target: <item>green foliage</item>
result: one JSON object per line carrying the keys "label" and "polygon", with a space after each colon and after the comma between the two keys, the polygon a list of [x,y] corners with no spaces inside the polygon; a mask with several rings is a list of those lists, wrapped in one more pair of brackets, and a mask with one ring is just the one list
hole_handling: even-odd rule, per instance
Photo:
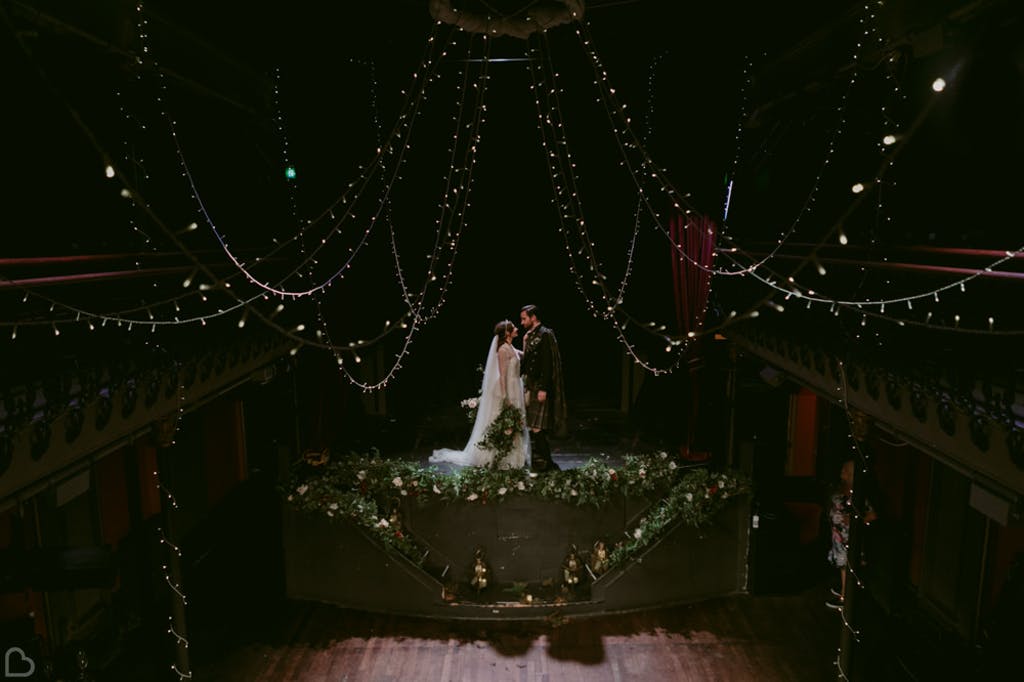
{"label": "green foliage", "polygon": [[300,511],[351,521],[414,561],[420,561],[424,553],[390,517],[403,499],[419,504],[438,502],[466,504],[498,503],[513,495],[532,495],[549,500],[599,508],[620,497],[643,497],[657,500],[630,535],[630,540],[613,547],[608,558],[611,566],[619,566],[648,545],[677,521],[699,528],[708,525],[730,498],[749,492],[749,482],[733,474],[709,472],[705,469],[682,469],[665,453],[627,456],[617,469],[595,458],[578,468],[538,475],[523,468],[468,467],[447,475],[433,467],[423,468],[411,461],[382,459],[374,450],[369,455],[334,458],[318,455],[316,459],[307,458],[294,467],[290,481],[282,491],[290,505]]}
{"label": "green foliage", "polygon": [[524,426],[524,416],[522,411],[507,401],[503,401],[501,409],[487,429],[482,440],[477,445],[482,449],[494,452],[495,456],[489,467],[495,469],[501,467],[503,462],[513,449],[517,438],[521,439]]}

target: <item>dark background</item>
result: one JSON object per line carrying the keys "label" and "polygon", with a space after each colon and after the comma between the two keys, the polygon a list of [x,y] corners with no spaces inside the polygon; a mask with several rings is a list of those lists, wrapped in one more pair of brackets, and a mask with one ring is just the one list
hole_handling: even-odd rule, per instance
{"label": "dark background", "polygon": [[[161,301],[178,294],[193,265],[170,236],[196,219],[201,228],[179,236],[185,248],[223,277],[233,271],[189,194],[164,114],[174,119],[180,146],[207,210],[236,254],[262,255],[333,201],[372,157],[380,129],[388,133],[423,56],[432,23],[424,3],[408,2],[256,6],[246,3],[147,2],[141,14],[130,2],[68,7],[61,3],[10,4],[2,63],[8,99],[4,173],[3,277],[67,276],[86,266],[63,263],[42,271],[22,258],[114,254],[109,269],[138,270],[137,277],[32,290],[95,312],[143,306],[163,320],[179,314]],[[745,248],[765,250],[796,224],[795,244],[835,243],[834,221],[850,205],[850,180],[868,177],[879,167],[878,139],[889,130],[905,131],[933,95],[928,86],[937,73],[955,74],[950,87],[903,148],[881,213],[868,201],[844,226],[861,262],[882,261],[896,248],[923,245],[1005,249],[1019,246],[1011,200],[1022,179],[1017,157],[1022,143],[1019,14],[1010,3],[988,3],[984,12],[957,11],[962,3],[894,3],[880,11],[877,28],[896,49],[887,58],[866,62],[853,88],[847,76],[861,19],[859,3],[726,3],[590,2],[586,18],[607,75],[652,157],[697,210],[719,219],[742,128],[728,234]],[[617,406],[622,350],[611,324],[591,315],[575,285],[559,233],[524,62],[491,64],[487,108],[467,221],[441,314],[419,332],[389,387],[390,410],[409,414],[453,405],[473,392],[493,324],[528,303],[539,305],[562,346],[571,405]],[[619,162],[616,144],[574,26],[551,29],[545,39],[559,71],[562,111],[577,168],[588,229],[613,289],[624,272],[638,193]],[[457,35],[413,131],[411,152],[390,195],[403,272],[412,287],[423,282],[448,160],[446,146],[463,71],[479,69],[480,41]],[[0,293],[2,321],[24,325],[9,348],[8,378],[44,358],[72,364],[85,355],[113,356],[153,346],[201,345],[237,332],[238,313],[149,335],[144,325],[88,331],[62,315],[60,337],[53,335],[48,301],[12,286]],[[330,338],[337,345],[374,337],[403,310],[385,225],[378,225],[348,274],[320,299]],[[641,330],[648,319],[674,328],[669,248],[644,215],[625,306],[637,322],[625,334],[656,367],[669,366],[663,338]],[[940,304],[915,306],[914,315],[963,316],[965,326],[984,327],[988,315],[1009,329],[1019,317],[1009,282],[978,280],[965,295],[950,291]],[[790,308],[780,323],[890,352],[918,353],[923,343],[916,333],[882,321],[860,334],[858,313],[823,320]],[[933,276],[867,272],[853,266],[831,268],[821,287],[829,297],[872,298],[931,289],[948,280]],[[709,324],[729,310],[747,310],[770,292],[746,278],[714,280]],[[319,281],[338,267],[360,235],[357,228],[325,247],[312,279]],[[275,322],[314,329],[317,309],[308,299],[288,303]],[[150,215],[119,196],[120,183],[102,177],[106,162],[115,163],[152,209]],[[941,336],[924,348],[938,357],[979,357],[968,340]],[[182,316],[205,314],[232,301],[217,291],[181,300]],[[505,36],[493,40],[491,57],[522,58],[527,43]],[[142,15],[151,57],[166,75],[133,58],[142,49],[134,23]],[[309,349],[314,372],[337,372],[330,353]],[[386,369],[401,346],[394,333],[378,345]],[[356,213],[371,214],[380,186],[369,189]],[[779,278],[807,262],[799,259],[772,263]],[[820,173],[815,215],[800,215]],[[994,341],[999,361],[1013,352],[1011,339]],[[928,32],[939,18],[955,16],[938,38]],[[825,172],[821,166],[832,135],[838,150]],[[297,179],[284,179],[284,144]],[[300,260],[293,248],[272,269]],[[845,92],[849,98],[841,126],[836,113]],[[514,13],[524,2],[490,3]],[[269,315],[273,300],[255,306]]]}

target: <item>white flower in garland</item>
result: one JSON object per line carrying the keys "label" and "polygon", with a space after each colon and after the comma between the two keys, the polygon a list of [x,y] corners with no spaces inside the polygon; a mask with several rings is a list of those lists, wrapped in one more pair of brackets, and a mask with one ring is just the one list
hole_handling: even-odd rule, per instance
{"label": "white flower in garland", "polygon": [[660,458],[664,460],[665,459],[668,457],[667,452],[663,451],[662,451],[658,453]]}
{"label": "white flower in garland", "polygon": [[304,495],[307,491],[309,486],[305,484],[303,484],[298,487],[296,491],[299,495]]}
{"label": "white flower in garland", "polygon": [[287,498],[288,503],[289,502],[292,502],[294,498],[293,495],[290,494]]}
{"label": "white flower in garland", "polygon": [[692,493],[691,492],[687,492],[684,496],[687,502],[692,502],[694,497]]}
{"label": "white flower in garland", "polygon": [[474,501],[478,499],[478,495],[474,492],[469,495],[466,499],[469,501]]}
{"label": "white flower in garland", "polygon": [[642,528],[639,527],[634,530],[633,534],[634,538],[638,540],[641,539],[643,532]]}
{"label": "white flower in garland", "polygon": [[356,475],[358,480],[362,481],[365,480],[366,476],[367,475],[365,470],[359,470]]}
{"label": "white flower in garland", "polygon": [[334,512],[329,510],[325,513],[330,517],[332,517],[334,516]]}
{"label": "white flower in garland", "polygon": [[338,503],[334,502],[336,503],[332,503],[329,505],[329,509],[333,511],[333,510],[337,510],[339,506]]}
{"label": "white flower in garland", "polygon": [[396,476],[393,480],[392,478],[392,483],[395,487],[402,488],[403,484],[401,477]]}
{"label": "white flower in garland", "polygon": [[570,495],[573,496],[577,496],[578,494],[576,490],[574,489],[570,489]]}
{"label": "white flower in garland", "polygon": [[441,490],[439,488],[435,483],[432,487],[433,492],[436,494],[441,494]]}
{"label": "white flower in garland", "polygon": [[505,495],[507,491],[507,488],[503,486],[499,488],[497,492],[498,492],[499,495]]}
{"label": "white flower in garland", "polygon": [[390,525],[388,520],[384,518],[381,518],[377,524],[379,527],[386,528]]}
{"label": "white flower in garland", "polygon": [[408,493],[406,489],[402,489],[401,488],[400,493],[403,496],[407,496],[408,494]]}
{"label": "white flower in garland", "polygon": [[641,478],[645,478],[646,474],[646,469],[642,467],[641,467],[638,472],[638,476]]}
{"label": "white flower in garland", "polygon": [[524,491],[526,487],[524,481],[520,481],[516,484],[516,488],[521,491]]}
{"label": "white flower in garland", "polygon": [[677,464],[673,461],[670,461],[668,467],[670,470],[674,470],[677,468]]}

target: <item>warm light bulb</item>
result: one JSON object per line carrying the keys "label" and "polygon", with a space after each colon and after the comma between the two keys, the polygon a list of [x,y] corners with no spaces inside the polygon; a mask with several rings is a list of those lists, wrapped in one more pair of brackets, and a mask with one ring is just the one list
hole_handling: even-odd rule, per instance
{"label": "warm light bulb", "polygon": [[851,188],[851,190],[854,194],[858,194],[864,191],[865,187],[863,183],[858,182],[854,184]]}
{"label": "warm light bulb", "polygon": [[882,141],[884,145],[891,145],[896,142],[896,138],[893,134],[889,134],[884,136]]}
{"label": "warm light bulb", "polygon": [[946,81],[941,77],[935,79],[932,84],[932,88],[934,92],[939,92],[943,91],[946,86]]}
{"label": "warm light bulb", "polygon": [[840,230],[839,233],[838,238],[840,245],[844,245],[848,244],[848,238],[844,231]]}
{"label": "warm light bulb", "polygon": [[105,168],[105,176],[108,178],[113,178],[115,175],[115,171],[112,165],[107,165]]}

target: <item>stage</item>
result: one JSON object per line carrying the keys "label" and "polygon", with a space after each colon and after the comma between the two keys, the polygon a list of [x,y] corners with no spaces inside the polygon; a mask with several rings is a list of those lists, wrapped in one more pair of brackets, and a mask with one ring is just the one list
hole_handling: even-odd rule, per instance
{"label": "stage", "polygon": [[[427,468],[429,452],[413,455],[415,460],[371,460],[337,463],[330,480],[356,481],[363,495],[305,483],[296,486],[284,511],[283,526],[287,596],[373,612],[449,619],[534,620],[560,615],[595,615],[658,607],[745,592],[747,584],[749,494],[727,474],[659,453],[635,457],[619,452],[570,452],[558,447],[553,455],[561,473],[532,475],[527,472],[455,471],[448,465]],[[383,496],[393,496],[375,513],[365,510],[366,501]],[[487,578],[484,586],[472,579],[480,570]],[[612,561],[599,561],[601,544]]]}

